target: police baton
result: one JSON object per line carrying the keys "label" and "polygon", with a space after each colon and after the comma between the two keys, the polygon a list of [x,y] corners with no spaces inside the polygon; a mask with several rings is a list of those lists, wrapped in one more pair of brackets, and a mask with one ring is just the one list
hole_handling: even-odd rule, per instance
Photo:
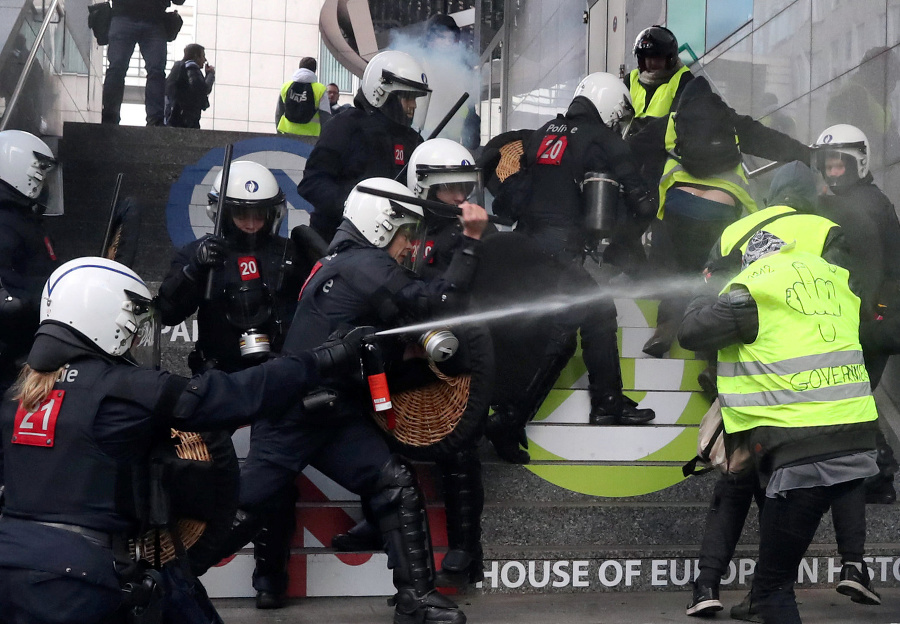
{"label": "police baton", "polygon": [[[230,166],[233,154],[233,144],[229,143],[225,148],[225,152],[223,165],[221,182],[219,188],[216,217],[213,234],[217,237],[221,236],[223,224],[225,203],[227,192],[230,170]],[[204,299],[208,301],[212,298],[214,274],[214,270],[211,267],[208,273]]]}
{"label": "police baton", "polygon": [[[443,217],[461,216],[463,213],[462,209],[455,205],[443,202],[412,197],[401,194],[374,188],[362,186],[357,186],[355,190],[368,194],[385,198],[394,201],[407,203],[419,206],[429,210],[433,213]],[[505,226],[512,226],[515,221],[494,215],[489,214],[488,217],[489,222]]]}
{"label": "police baton", "polygon": [[118,172],[116,179],[112,201],[110,207],[108,222],[106,232],[101,249],[100,256],[105,258],[112,242],[114,224],[116,213],[116,207],[124,174]]}

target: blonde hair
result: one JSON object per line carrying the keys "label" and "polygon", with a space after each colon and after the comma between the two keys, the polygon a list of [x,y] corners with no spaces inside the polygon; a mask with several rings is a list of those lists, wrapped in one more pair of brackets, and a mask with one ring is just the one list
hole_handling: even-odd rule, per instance
{"label": "blonde hair", "polygon": [[35,411],[47,398],[66,367],[62,367],[56,371],[44,372],[36,371],[26,364],[22,368],[13,387],[14,394],[13,399],[21,402],[22,407],[28,411]]}

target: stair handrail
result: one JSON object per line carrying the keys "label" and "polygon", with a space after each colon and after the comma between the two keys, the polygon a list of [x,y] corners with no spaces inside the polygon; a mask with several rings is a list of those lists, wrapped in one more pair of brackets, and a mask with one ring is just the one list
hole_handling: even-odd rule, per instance
{"label": "stair handrail", "polygon": [[11,118],[11,114],[18,101],[29,73],[32,67],[38,51],[48,28],[51,22],[51,18],[56,12],[60,0],[51,0],[49,7],[45,11],[42,23],[34,42],[32,45],[22,71],[0,121],[0,131],[5,130]]}

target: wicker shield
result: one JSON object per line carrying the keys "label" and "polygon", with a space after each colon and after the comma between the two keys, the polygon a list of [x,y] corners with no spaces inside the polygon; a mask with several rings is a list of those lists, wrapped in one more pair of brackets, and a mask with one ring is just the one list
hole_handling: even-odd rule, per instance
{"label": "wicker shield", "polygon": [[390,429],[384,412],[374,413],[375,421],[385,433],[394,451],[413,459],[431,461],[451,455],[476,443],[482,432],[490,401],[494,367],[490,334],[482,327],[472,326],[450,328],[460,341],[460,351],[451,359],[462,358],[465,362],[466,373],[448,376],[432,363],[425,381],[416,387],[392,393],[395,422],[394,428]]}
{"label": "wicker shield", "polygon": [[[239,467],[230,436],[224,432],[185,432],[171,429],[171,440],[165,442],[162,449],[166,465],[166,484],[171,500],[171,509],[180,540],[189,556],[195,554],[203,561],[203,555],[229,533],[237,504]],[[140,539],[130,542],[133,556],[155,563],[164,564],[177,556],[175,543],[168,529],[147,531]]]}

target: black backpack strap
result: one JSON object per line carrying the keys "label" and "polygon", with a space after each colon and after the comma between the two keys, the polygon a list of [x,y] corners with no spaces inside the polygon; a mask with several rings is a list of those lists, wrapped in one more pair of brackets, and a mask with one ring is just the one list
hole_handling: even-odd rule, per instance
{"label": "black backpack strap", "polygon": [[720,270],[726,269],[735,263],[740,264],[742,255],[741,247],[750,240],[750,238],[770,223],[787,216],[798,214],[796,211],[788,213],[780,213],[767,218],[762,221],[745,233],[741,237],[734,245],[728,254],[719,258],[707,267],[711,273],[715,273]]}

